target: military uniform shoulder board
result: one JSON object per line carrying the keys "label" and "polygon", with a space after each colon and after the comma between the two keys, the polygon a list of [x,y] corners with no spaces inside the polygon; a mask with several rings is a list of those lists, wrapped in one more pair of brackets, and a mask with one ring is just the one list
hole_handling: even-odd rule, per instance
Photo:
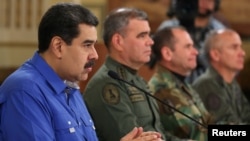
{"label": "military uniform shoulder board", "polygon": [[117,86],[116,86],[113,84],[106,84],[103,89],[103,97],[106,103],[111,104],[118,104],[120,101],[120,94],[118,89]]}
{"label": "military uniform shoulder board", "polygon": [[124,68],[120,67],[118,67],[117,70],[118,75],[122,78],[122,79],[127,80],[126,72],[125,72]]}

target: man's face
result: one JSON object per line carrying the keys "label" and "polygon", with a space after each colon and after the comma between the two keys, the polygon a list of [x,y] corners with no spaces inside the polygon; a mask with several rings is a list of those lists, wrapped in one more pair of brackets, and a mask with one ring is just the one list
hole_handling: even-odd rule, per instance
{"label": "man's face", "polygon": [[214,10],[215,4],[215,0],[198,0],[199,4],[198,2],[198,9],[199,7],[198,11],[198,15],[201,17],[207,17],[211,15]]}
{"label": "man's face", "polygon": [[65,42],[63,45],[62,50],[62,57],[60,69],[59,71],[64,75],[65,79],[69,80],[70,81],[79,81],[86,80],[88,77],[88,73],[92,71],[92,68],[94,64],[94,61],[98,59],[98,55],[96,51],[94,46],[97,40],[97,32],[95,27],[84,24],[80,24],[79,27],[80,33],[77,37],[72,40],[72,44],[68,46]]}
{"label": "man's face", "polygon": [[241,70],[244,68],[244,64],[245,52],[242,47],[242,42],[239,35],[237,33],[233,33],[232,32],[228,33],[222,33],[218,38],[221,42],[220,47],[219,45],[217,50],[218,54],[218,62],[221,67],[225,68],[234,72],[236,72]]}
{"label": "man's face", "polygon": [[151,46],[153,45],[153,41],[150,36],[150,29],[148,21],[135,19],[131,19],[126,29],[125,34],[122,40],[123,40],[122,46],[123,48],[123,59],[126,60],[127,64],[128,65],[133,68],[138,68],[138,66],[140,66],[148,62],[149,62],[151,53]]}
{"label": "man's face", "polygon": [[189,75],[194,68],[195,70],[196,64],[196,58],[198,54],[198,52],[194,47],[193,41],[192,40],[190,36],[186,31],[179,29],[173,29],[173,33],[175,38],[174,49],[172,52],[171,63],[171,64],[174,69],[174,71],[178,71],[175,73],[178,73],[185,76]]}

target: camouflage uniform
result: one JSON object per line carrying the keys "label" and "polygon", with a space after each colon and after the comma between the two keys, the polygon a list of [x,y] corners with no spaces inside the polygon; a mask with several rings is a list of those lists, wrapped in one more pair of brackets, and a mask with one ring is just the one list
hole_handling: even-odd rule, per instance
{"label": "camouflage uniform", "polygon": [[[163,67],[158,65],[158,69],[152,77],[149,82],[150,87],[154,93],[154,95],[167,103],[173,107],[186,114],[206,126],[213,120],[210,115],[205,108],[198,94],[193,90],[189,84],[184,83],[168,70]],[[172,134],[181,138],[187,138],[199,141],[207,141],[207,129],[179,113],[171,109],[167,106],[163,104],[158,102],[160,110],[160,115],[162,123],[166,130],[171,132]]]}
{"label": "camouflage uniform", "polygon": [[141,88],[147,91],[149,90],[146,82],[139,76],[138,76],[136,71],[129,68],[120,64],[114,60],[107,56],[106,61],[91,79],[88,83],[84,94],[84,98],[95,123],[97,134],[100,141],[119,141],[121,137],[122,137],[129,132],[135,127],[143,127],[145,131],[157,131],[163,134],[165,129],[161,126],[158,110],[158,106],[155,100],[147,96],[141,91],[134,87],[112,78],[107,74],[109,70],[117,72],[120,77],[125,80],[136,85]]}
{"label": "camouflage uniform", "polygon": [[212,114],[214,114],[216,121],[220,123],[222,120],[222,124],[224,122],[235,124],[246,123],[250,123],[250,105],[245,96],[242,92],[240,87],[237,81],[235,80],[230,84],[226,83],[220,75],[211,67],[209,67],[209,69],[199,78],[194,82],[193,86],[195,90],[199,93],[208,111]]}

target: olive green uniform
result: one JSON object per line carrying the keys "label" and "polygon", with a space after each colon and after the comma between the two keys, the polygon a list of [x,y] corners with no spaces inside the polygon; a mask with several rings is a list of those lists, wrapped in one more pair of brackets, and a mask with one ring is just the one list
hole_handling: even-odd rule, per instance
{"label": "olive green uniform", "polygon": [[225,122],[235,124],[250,123],[250,105],[242,91],[237,81],[235,80],[230,84],[226,83],[223,79],[214,68],[210,67],[209,67],[204,74],[199,77],[193,84],[194,89],[199,93],[208,111],[212,114],[213,114],[217,122]]}
{"label": "olive green uniform", "polygon": [[91,78],[86,87],[84,94],[84,98],[94,121],[98,137],[100,141],[119,141],[121,137],[128,133],[135,127],[143,127],[145,131],[157,131],[163,134],[164,130],[160,122],[157,104],[155,100],[146,95],[141,91],[134,87],[112,78],[107,74],[109,70],[116,72],[123,79],[147,91],[149,90],[147,85],[145,81],[139,76],[138,76],[136,71],[129,68],[120,64],[114,60],[109,57],[107,57],[105,62],[92,78]]}
{"label": "olive green uniform", "polygon": [[160,113],[161,120],[165,129],[170,132],[174,135],[180,138],[186,138],[195,140],[200,141],[207,141],[207,131],[206,127],[212,120],[211,115],[208,113],[199,96],[195,90],[193,90],[189,84],[183,82],[184,80],[179,79],[177,76],[162,66],[158,65],[158,69],[153,75],[149,82],[150,89],[153,91],[154,95],[167,103],[173,107],[204,125],[204,127],[185,116],[163,104],[158,102]]}

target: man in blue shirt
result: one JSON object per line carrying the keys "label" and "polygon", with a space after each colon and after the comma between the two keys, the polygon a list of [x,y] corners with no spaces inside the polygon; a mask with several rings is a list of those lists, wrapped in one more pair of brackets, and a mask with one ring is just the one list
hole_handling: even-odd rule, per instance
{"label": "man in blue shirt", "polygon": [[[91,72],[94,61],[99,58],[94,46],[97,40],[97,35],[96,26],[99,24],[97,18],[87,9],[79,5],[67,3],[61,3],[53,6],[43,16],[39,26],[38,35],[38,51],[34,53],[33,57],[27,61],[4,81],[0,88],[0,140],[3,141],[81,141],[98,141],[94,125],[91,117],[82,98],[77,82],[82,80],[86,80],[89,72]],[[120,140],[123,141],[128,141],[157,140],[159,134],[154,132],[143,133],[141,128],[136,128],[129,134]]]}

